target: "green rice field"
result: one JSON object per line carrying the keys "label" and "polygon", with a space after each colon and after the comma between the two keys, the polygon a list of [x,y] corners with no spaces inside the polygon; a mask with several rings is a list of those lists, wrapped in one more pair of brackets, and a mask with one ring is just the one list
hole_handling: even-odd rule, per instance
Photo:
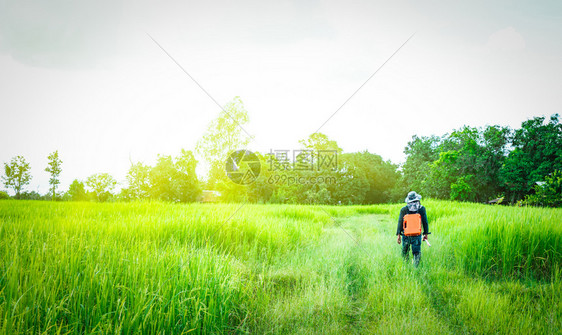
{"label": "green rice field", "polygon": [[562,326],[562,209],[504,207],[442,201],[424,201],[429,217],[432,247],[422,244],[422,262],[418,268],[403,260],[395,235],[397,217],[401,205],[333,206],[228,204],[175,204],[158,202],[114,203],[20,201],[0,200],[0,334],[134,334],[138,333],[153,334],[400,334],[418,331],[429,334],[560,334]]}

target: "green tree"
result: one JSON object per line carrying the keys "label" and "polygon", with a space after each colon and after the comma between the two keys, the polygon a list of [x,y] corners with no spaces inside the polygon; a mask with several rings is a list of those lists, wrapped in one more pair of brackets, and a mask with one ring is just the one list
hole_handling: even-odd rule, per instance
{"label": "green tree", "polygon": [[123,190],[124,196],[128,199],[146,199],[150,197],[151,186],[150,183],[150,175],[151,167],[142,163],[143,162],[138,162],[137,164],[132,164],[130,168],[126,177],[128,183],[128,187]]}
{"label": "green tree", "polygon": [[166,156],[159,155],[155,166],[150,171],[149,177],[150,179],[150,194],[151,198],[167,201],[175,201],[175,196],[174,183],[173,179],[176,172],[172,157],[168,155]]}
{"label": "green tree", "polygon": [[[149,185],[149,194],[151,198],[167,201],[178,202],[192,202],[197,200],[201,194],[201,189],[199,181],[195,171],[197,162],[192,152],[188,151],[182,149],[181,153],[175,160],[170,156],[159,156],[156,165],[148,170],[146,167],[142,169],[143,188]],[[147,171],[148,171],[148,182],[144,179]]]}
{"label": "green tree", "polygon": [[330,193],[327,188],[327,185],[322,183],[313,183],[308,189],[305,193],[306,198],[305,203],[312,204],[329,204],[334,203]]}
{"label": "green tree", "polygon": [[48,155],[48,161],[49,159],[48,165],[45,169],[46,172],[50,173],[51,177],[50,176],[49,184],[51,185],[52,199],[54,202],[56,199],[56,188],[60,183],[59,176],[62,170],[61,166],[62,162],[59,157],[58,150]]}
{"label": "green tree", "polygon": [[424,183],[425,188],[424,191],[428,197],[432,197],[442,199],[446,199],[450,198],[451,185],[458,179],[459,175],[457,164],[459,153],[455,150],[451,150],[447,151],[439,152],[439,159],[434,162],[430,165],[431,169]]}
{"label": "green tree", "polygon": [[[454,197],[462,194],[463,200],[470,201],[478,201],[478,198],[482,196],[478,178],[463,178],[469,175],[477,175],[483,170],[482,157],[484,150],[481,144],[481,132],[476,128],[466,126],[458,130],[454,131],[442,142],[440,156],[434,167],[442,170],[435,174],[431,174],[431,176],[439,176],[441,183],[434,179],[434,183],[444,187],[446,195],[439,194],[438,197],[455,199]],[[455,195],[450,192],[455,187]]]}
{"label": "green tree", "polygon": [[442,140],[438,136],[423,137],[413,136],[411,141],[407,145],[404,150],[404,154],[406,155],[406,161],[402,168],[403,176],[402,185],[402,189],[411,190],[415,190],[420,193],[429,195],[433,191],[429,185],[427,185],[427,180],[432,168],[432,164],[439,158],[439,147]]}
{"label": "green tree", "polygon": [[5,191],[0,191],[0,200],[10,199],[10,198],[9,194]]}
{"label": "green tree", "polygon": [[495,198],[505,193],[505,186],[501,179],[501,171],[507,157],[512,130],[507,127],[493,126],[489,126],[482,132],[484,151],[482,157],[482,166],[477,177],[482,185],[482,192],[485,197],[490,198]]}
{"label": "green tree", "polygon": [[357,179],[362,179],[367,182],[366,192],[361,203],[365,204],[382,203],[390,201],[392,190],[400,177],[397,171],[397,166],[388,161],[384,161],[381,156],[366,151],[363,152],[343,154],[341,160],[346,171],[340,171],[350,173],[348,180],[354,180],[353,184],[348,185],[356,190],[349,190],[357,193],[357,187],[365,184]]}
{"label": "green tree", "polygon": [[483,129],[466,126],[440,138],[436,137],[413,137],[404,151],[407,156],[406,162],[403,167],[403,180],[397,184],[401,187],[407,186],[429,196],[444,199],[449,198],[470,201],[480,201],[504,195],[513,202],[522,198],[531,192],[535,183],[556,170],[562,170],[562,126],[559,122],[559,116],[555,113],[547,123],[544,117],[537,117],[523,122],[521,128],[513,131],[507,127],[488,126]]}
{"label": "green tree", "polygon": [[343,154],[338,162],[337,183],[328,186],[331,192],[331,196],[334,203],[338,204],[340,203],[345,205],[362,204],[366,203],[366,196],[370,186],[369,181],[366,175],[366,171],[364,171],[354,163],[353,154]]}
{"label": "green tree", "polygon": [[11,159],[10,164],[4,163],[4,170],[5,176],[2,177],[5,187],[13,189],[15,193],[15,198],[19,200],[21,192],[25,186],[29,184],[29,183],[32,178],[30,172],[30,166],[23,156],[17,156]]}
{"label": "green tree", "polygon": [[[237,96],[230,102],[224,106],[224,111],[220,114],[218,118],[212,121],[204,135],[198,142],[196,146],[196,151],[205,161],[209,169],[208,173],[207,186],[210,189],[219,190],[224,195],[228,196],[227,192],[236,192],[243,188],[243,186],[233,184],[227,177],[225,171],[225,163],[229,155],[236,150],[244,149],[250,143],[250,138],[242,128],[249,122],[249,116],[239,96]],[[218,189],[216,184],[223,184]]]}
{"label": "green tree", "polygon": [[279,155],[278,153],[268,155],[267,164],[262,164],[266,169],[267,180],[274,183],[272,188],[264,188],[271,191],[271,202],[288,203],[327,204],[334,203],[335,200],[331,194],[333,181],[337,181],[337,162],[338,156],[342,151],[335,141],[328,138],[324,133],[314,133],[307,138],[299,141],[301,148],[292,152],[288,151]]}
{"label": "green tree", "polygon": [[180,155],[176,158],[175,165],[176,172],[174,180],[175,182],[176,196],[178,201],[183,202],[192,202],[197,201],[201,194],[201,188],[196,172],[197,161],[192,152],[182,149]]}
{"label": "green tree", "polygon": [[[443,136],[436,147],[432,148],[434,158],[436,153],[439,157],[431,163],[420,165],[424,168],[417,169],[411,165],[405,166],[405,177],[412,175],[412,179],[417,180],[416,188],[422,193],[435,198],[471,201],[477,201],[497,197],[503,190],[502,185],[499,179],[499,174],[505,158],[510,129],[497,126],[488,126],[482,129],[465,126],[458,130],[453,131],[450,135]],[[416,157],[408,157],[407,164],[414,162]],[[424,148],[427,153],[431,147],[426,144]]]}
{"label": "green tree", "polygon": [[453,200],[468,201],[472,200],[474,196],[474,192],[472,188],[472,183],[475,175],[465,175],[459,177],[456,182],[455,182],[450,185],[450,198]]}
{"label": "green tree", "polygon": [[305,149],[314,150],[312,151],[325,150],[327,151],[332,150],[337,152],[337,154],[341,154],[343,150],[340,148],[335,140],[330,140],[326,134],[320,133],[312,133],[308,138],[304,140],[300,140],[299,142]]}
{"label": "green tree", "polygon": [[[336,185],[339,181],[338,160],[342,150],[335,140],[329,139],[327,135],[320,133],[314,133],[307,138],[299,141],[301,148],[293,152],[293,157],[286,157],[286,158],[295,160],[287,165],[286,162],[282,162],[283,157],[270,157],[270,162],[269,167],[276,167],[273,173],[273,180],[278,180],[281,182],[276,185],[271,198],[276,202],[291,203],[324,204],[330,204],[340,200],[334,198],[334,192],[338,189]],[[338,192],[338,197],[343,198],[342,192]]]}
{"label": "green tree", "polygon": [[107,201],[111,197],[112,193],[111,193],[116,186],[117,182],[112,176],[107,173],[99,173],[91,176],[86,180],[86,184],[90,190],[97,201],[103,202]]}
{"label": "green tree", "polygon": [[46,198],[50,198],[49,196],[45,197],[35,191],[31,191],[29,192],[22,192],[19,197],[19,199],[24,200],[45,200]]}
{"label": "green tree", "polygon": [[70,184],[69,189],[66,193],[66,197],[73,201],[85,201],[88,199],[84,184],[83,182],[76,179]]}
{"label": "green tree", "polygon": [[267,203],[273,200],[272,197],[277,187],[274,182],[274,178],[273,163],[274,157],[267,157],[263,155],[258,152],[255,153],[258,158],[260,162],[260,173],[257,179],[246,187],[247,191],[248,201],[256,203]]}
{"label": "green tree", "polygon": [[539,206],[558,207],[562,207],[562,171],[556,170],[552,174],[545,177],[545,182],[543,183],[537,184],[534,186],[535,194],[527,195],[525,199],[525,203],[530,205]]}
{"label": "green tree", "polygon": [[503,165],[500,171],[500,177],[506,191],[506,195],[510,202],[513,203],[520,199],[531,190],[531,186],[529,183],[529,172],[531,169],[531,164],[529,161],[529,157],[519,148],[515,148],[510,152]]}
{"label": "green tree", "polygon": [[520,129],[515,130],[512,139],[513,150],[509,154],[501,171],[500,175],[506,188],[508,195],[512,202],[523,198],[525,195],[530,193],[537,181],[543,181],[546,176],[551,174],[556,170],[562,170],[562,125],[559,121],[559,114],[553,114],[547,123],[545,117],[537,117],[523,122]]}

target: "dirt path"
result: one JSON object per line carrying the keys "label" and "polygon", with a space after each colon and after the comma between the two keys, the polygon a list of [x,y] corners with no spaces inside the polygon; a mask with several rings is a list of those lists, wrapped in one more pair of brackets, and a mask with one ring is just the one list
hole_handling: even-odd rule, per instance
{"label": "dirt path", "polygon": [[396,243],[395,234],[396,222],[387,215],[365,215],[351,218],[342,222],[339,229],[344,233],[339,234],[341,238],[345,236],[353,242],[349,245],[348,261],[346,266],[348,295],[351,303],[349,330],[353,333],[361,334],[368,333],[392,333],[401,334],[409,332],[413,329],[432,329],[436,333],[451,333],[450,328],[447,324],[449,320],[444,319],[445,313],[439,311],[434,307],[441,302],[432,298],[430,287],[427,282],[429,267],[434,249],[422,245],[422,263],[418,269],[414,268],[412,262],[404,262],[401,256],[401,246]]}
{"label": "dirt path", "polygon": [[[434,333],[451,333],[447,323],[433,306],[436,301],[425,294],[427,286],[422,284],[427,270],[423,264],[416,270],[411,263],[405,263],[401,257],[401,250],[394,237],[396,226],[394,221],[388,215],[363,215],[340,220],[332,226],[325,229],[322,239],[311,247],[299,251],[285,258],[277,264],[270,274],[276,280],[293,281],[291,294],[278,294],[283,291],[278,287],[275,292],[280,298],[274,301],[269,311],[270,317],[278,320],[279,328],[264,330],[264,332],[279,333],[334,334],[403,333],[422,328],[430,330]],[[431,251],[426,248],[422,249],[424,259],[429,258]]]}

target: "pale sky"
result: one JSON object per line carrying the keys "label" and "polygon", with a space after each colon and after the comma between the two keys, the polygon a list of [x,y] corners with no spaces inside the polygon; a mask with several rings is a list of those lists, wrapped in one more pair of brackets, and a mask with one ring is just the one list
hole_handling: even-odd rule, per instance
{"label": "pale sky", "polygon": [[158,154],[178,155],[182,147],[191,151],[209,124],[222,110],[147,36],[148,32],[181,64],[213,98],[223,105],[240,95],[251,118],[245,129],[256,137],[249,149],[261,151],[298,149],[297,142],[317,130],[412,34],[417,33],[320,131],[337,141],[345,152],[368,150],[396,163],[404,162],[403,148],[413,135],[440,135],[465,125],[478,126],[497,124],[518,128],[525,119],[562,112],[562,1],[388,1],[124,1],[0,0],[0,162],[8,162],[13,156],[22,155],[31,163],[33,179],[27,190],[48,191],[48,174],[44,171],[49,153],[57,149],[63,161],[62,190],[76,178],[84,180],[93,173],[107,172],[123,183],[131,161],[153,164]]}

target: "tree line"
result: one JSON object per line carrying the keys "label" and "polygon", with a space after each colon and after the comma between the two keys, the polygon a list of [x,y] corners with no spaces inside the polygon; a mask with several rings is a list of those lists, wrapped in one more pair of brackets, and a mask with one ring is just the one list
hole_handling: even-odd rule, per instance
{"label": "tree line", "polygon": [[[48,156],[49,162],[45,171],[50,174],[50,189],[47,194],[42,195],[34,191],[28,192],[24,191],[25,186],[29,184],[32,178],[30,174],[30,164],[21,156],[14,157],[10,163],[4,163],[4,175],[2,179],[5,187],[10,188],[15,192],[14,199],[35,200],[93,201],[103,202],[107,201],[143,199],[153,199],[178,202],[192,202],[197,201],[201,192],[201,186],[196,176],[195,171],[196,162],[191,152],[182,150],[180,155],[174,159],[170,156],[159,156],[155,166],[149,166],[140,162],[132,165],[127,175],[128,186],[121,189],[117,194],[114,191],[118,183],[109,173],[99,173],[91,175],[84,181],[76,179],[71,183],[68,190],[64,192],[57,192],[57,187],[60,183],[59,176],[62,171],[62,163],[56,151]],[[0,199],[10,198],[6,191],[0,191]]]}
{"label": "tree line", "polygon": [[495,126],[488,126],[482,129],[466,126],[443,136],[413,137],[404,150],[407,158],[402,170],[401,186],[405,189],[414,189],[433,198],[480,202],[496,198],[507,203],[523,202],[527,204],[557,207],[562,206],[562,127],[558,114],[554,114],[548,120],[544,117],[535,117],[522,123],[521,128],[513,130],[507,127]]}
{"label": "tree line", "polygon": [[[561,207],[562,203],[562,130],[558,113],[549,118],[537,117],[523,122],[519,130],[495,125],[479,128],[466,126],[445,135],[421,137],[414,135],[405,148],[406,162],[398,166],[369,151],[344,153],[335,140],[319,132],[299,141],[300,147],[295,150],[277,150],[267,153],[255,153],[260,167],[260,172],[257,178],[247,185],[235,184],[224,169],[229,154],[247,146],[250,140],[243,128],[250,120],[240,98],[236,97],[225,106],[225,110],[210,125],[196,146],[195,151],[205,162],[209,170],[204,179],[196,175],[197,162],[194,152],[183,149],[177,157],[159,155],[153,166],[140,162],[132,163],[126,177],[126,185],[116,192],[117,181],[107,173],[94,174],[83,180],[74,180],[67,191],[57,191],[63,164],[57,151],[50,153],[45,171],[50,174],[50,191],[45,195],[24,191],[31,179],[29,163],[21,156],[16,156],[8,163],[4,163],[3,186],[13,190],[15,199],[29,199],[87,201],[126,201],[148,199],[176,202],[191,202],[205,200],[204,192],[214,191],[212,200],[231,202],[327,204],[369,204],[401,201],[408,191],[415,190],[426,197],[463,201],[484,202],[493,199],[499,202]],[[7,192],[0,191],[0,198],[9,198]],[[322,159],[329,160],[330,164],[319,166]]]}

